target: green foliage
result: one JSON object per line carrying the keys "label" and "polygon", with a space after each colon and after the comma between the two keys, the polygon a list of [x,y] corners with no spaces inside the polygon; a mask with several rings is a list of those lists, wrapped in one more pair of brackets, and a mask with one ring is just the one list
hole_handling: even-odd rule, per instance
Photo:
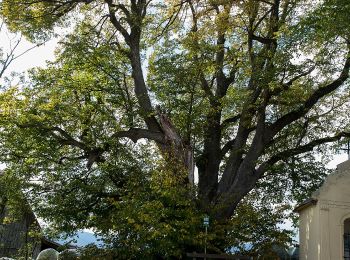
{"label": "green foliage", "polygon": [[77,4],[75,1],[65,1],[66,3],[62,5],[59,3],[55,4],[35,1],[24,2],[19,0],[11,1],[6,0],[1,2],[1,15],[7,23],[10,30],[15,31],[20,31],[27,37],[32,40],[37,39],[41,40],[47,38],[52,32],[52,28],[54,25],[63,24],[63,16],[68,12],[74,9]]}
{"label": "green foliage", "polygon": [[76,249],[67,249],[59,253],[58,258],[58,260],[76,260],[80,259],[80,254],[78,250]]}
{"label": "green foliage", "polygon": [[113,250],[105,249],[98,248],[96,245],[90,244],[80,250],[79,251],[81,255],[80,257],[81,259],[92,260],[111,260],[115,259],[116,256]]}
{"label": "green foliage", "polygon": [[[256,188],[259,192],[271,195],[265,199],[267,199],[266,203],[268,204],[268,200],[273,198],[273,203],[290,203],[295,202],[300,203],[311,197],[312,193],[318,189],[322,184],[327,175],[332,171],[325,166],[328,162],[327,158],[323,158],[323,160],[317,159],[314,154],[308,153],[301,156],[295,156],[275,166],[268,175],[267,175],[258,183]],[[282,172],[285,174],[277,174]]]}
{"label": "green foliage", "polygon": [[120,258],[126,259],[132,256],[137,259],[142,258],[150,258],[155,255],[165,258],[176,257],[180,257],[185,251],[187,247],[198,245],[198,229],[201,224],[201,214],[196,209],[195,205],[191,199],[191,194],[189,189],[183,183],[182,171],[178,169],[174,169],[171,164],[162,162],[155,170],[151,172],[149,178],[138,183],[130,183],[131,187],[127,189],[120,202],[112,202],[114,206],[111,212],[111,223],[107,226],[112,226],[114,231],[109,237],[106,232],[109,241]]}
{"label": "green foliage", "polygon": [[327,0],[320,4],[315,9],[308,11],[310,12],[308,16],[302,20],[301,25],[305,34],[304,37],[308,37],[313,38],[317,41],[324,41],[331,42],[340,38],[348,39],[350,34],[349,26],[343,26],[344,24],[348,24],[350,21],[348,14],[350,10],[350,5],[348,1],[344,0]]}
{"label": "green foliage", "polygon": [[[227,244],[232,246],[232,250],[243,254],[257,256],[266,256],[274,251],[277,246],[283,248],[289,248],[291,245],[293,232],[285,229],[282,225],[288,216],[287,211],[291,209],[288,204],[280,205],[272,204],[260,199],[261,193],[253,192],[241,203],[231,221],[232,228],[229,230],[227,238]],[[244,219],[240,217],[244,215]]]}
{"label": "green foliage", "polygon": [[7,172],[3,171],[4,172],[0,172],[0,212],[2,213],[5,208],[5,206],[8,213],[4,219],[0,219],[0,223],[9,223],[15,221],[19,218],[21,218],[22,214],[28,209],[27,206],[26,201],[21,191],[21,189],[24,185],[14,176]]}

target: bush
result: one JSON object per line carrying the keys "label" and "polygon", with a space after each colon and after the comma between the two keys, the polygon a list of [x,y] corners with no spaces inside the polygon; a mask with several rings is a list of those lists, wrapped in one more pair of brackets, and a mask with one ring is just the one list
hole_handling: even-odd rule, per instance
{"label": "bush", "polygon": [[78,250],[74,249],[67,249],[65,250],[60,253],[59,252],[58,260],[76,260],[81,259],[80,256],[80,254]]}

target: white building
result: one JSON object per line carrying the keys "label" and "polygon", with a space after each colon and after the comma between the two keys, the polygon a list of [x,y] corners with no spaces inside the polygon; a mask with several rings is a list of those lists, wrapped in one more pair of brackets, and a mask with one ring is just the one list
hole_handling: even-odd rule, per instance
{"label": "white building", "polygon": [[310,199],[296,208],[295,211],[299,213],[300,260],[350,260],[350,160],[338,165],[335,173],[329,175],[320,189],[314,193]]}

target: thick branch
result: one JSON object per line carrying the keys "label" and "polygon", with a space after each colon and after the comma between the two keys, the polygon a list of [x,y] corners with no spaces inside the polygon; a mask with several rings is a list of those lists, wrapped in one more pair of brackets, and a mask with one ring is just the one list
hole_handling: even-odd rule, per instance
{"label": "thick branch", "polygon": [[222,147],[221,152],[221,158],[223,158],[227,152],[229,152],[232,148],[235,142],[235,139],[229,141]]}
{"label": "thick branch", "polygon": [[[247,176],[247,172],[251,172],[254,168],[251,167],[264,150],[265,136],[266,127],[265,126],[265,112],[268,98],[268,94],[259,78],[259,74],[269,73],[274,67],[272,58],[276,52],[277,46],[277,40],[264,45],[256,55],[253,49],[253,26],[257,13],[258,4],[256,5],[249,20],[248,39],[248,51],[250,55],[251,67],[253,72],[249,82],[248,89],[252,90],[251,94],[244,106],[242,110],[240,121],[236,137],[234,142],[229,142],[227,146],[224,146],[225,150],[232,150],[228,159],[219,184],[217,197],[219,198],[222,194],[228,192],[229,194],[234,193],[235,186],[238,182],[249,186],[250,181],[246,180]],[[272,39],[274,35],[278,30],[278,12],[280,1],[275,0],[272,8],[268,26],[268,32],[267,37]],[[246,144],[252,127],[251,125],[255,115],[257,120],[256,127],[256,132],[251,147],[243,159],[244,149]],[[261,104],[255,104],[261,94],[263,99]],[[228,215],[233,209],[232,207],[228,207]],[[269,82],[262,82],[266,84]]]}
{"label": "thick branch", "polygon": [[[148,128],[152,131],[161,132],[160,126],[154,116],[154,112],[144,78],[140,54],[140,46],[141,30],[142,20],[146,12],[145,9],[148,3],[142,0],[138,1],[131,1],[131,7],[129,11],[123,4],[114,5],[112,0],[105,0],[109,8],[110,19],[115,28],[122,34],[127,44],[130,48],[130,52],[128,53],[128,57],[130,60],[132,68],[132,75],[134,82],[134,91],[137,98],[140,109],[141,116],[143,117]],[[130,28],[130,33],[123,27],[116,17],[115,8],[121,9],[123,13],[131,18],[126,20]]]}
{"label": "thick branch", "polygon": [[331,83],[323,87],[318,88],[299,108],[286,114],[279,119],[269,127],[269,139],[273,138],[276,134],[286,126],[300,118],[306,114],[319,100],[332,92],[342,85],[349,77],[350,62],[350,58],[349,53],[346,55],[349,56],[346,60],[345,64],[341,73],[339,77]]}
{"label": "thick branch", "polygon": [[241,117],[241,114],[237,114],[239,115],[236,115],[232,117],[226,119],[222,122],[221,127],[221,128],[225,128],[228,124],[232,123],[236,123]]}
{"label": "thick branch", "polygon": [[18,124],[16,125],[20,128],[34,128],[41,129],[44,131],[48,131],[52,133],[53,137],[57,139],[61,144],[74,146],[86,151],[88,150],[88,147],[83,143],[79,141],[74,139],[70,134],[61,128],[56,126],[54,127],[49,127],[39,123],[28,123],[26,124]]}
{"label": "thick branch", "polygon": [[299,146],[292,149],[289,149],[281,152],[274,155],[268,160],[262,164],[260,166],[257,170],[256,173],[260,176],[261,176],[272,166],[279,161],[287,158],[293,156],[307,152],[312,151],[314,147],[318,146],[322,144],[333,142],[339,140],[344,137],[350,138],[350,132],[342,132],[332,136],[326,137],[315,140],[312,141],[304,145]]}
{"label": "thick branch", "polygon": [[252,39],[257,41],[263,44],[276,44],[277,40],[276,42],[276,39],[271,38],[267,38],[259,36],[253,34],[252,37]]}
{"label": "thick branch", "polygon": [[202,89],[212,105],[216,104],[215,103],[215,98],[213,92],[211,90],[210,85],[209,85],[207,80],[206,80],[204,75],[202,71],[200,73],[199,79],[200,77],[200,85]]}
{"label": "thick branch", "polygon": [[112,138],[121,138],[125,137],[130,139],[134,142],[136,143],[139,139],[147,139],[155,141],[158,143],[162,143],[165,144],[165,142],[164,135],[160,132],[156,132],[145,129],[137,128],[132,128],[126,131],[121,131],[117,132],[112,135]]}
{"label": "thick branch", "polygon": [[275,96],[284,91],[288,90],[293,84],[293,83],[301,78],[306,76],[310,74],[315,68],[317,67],[313,66],[307,70],[306,71],[299,74],[295,76],[287,82],[282,84],[281,85],[280,87],[273,89],[275,90],[270,91],[270,96]]}
{"label": "thick branch", "polygon": [[[130,35],[127,31],[121,24],[118,20],[115,13],[114,8],[113,1],[111,0],[105,0],[106,4],[107,3],[109,10],[109,14],[110,20],[114,27],[122,34],[124,38],[126,43],[130,44]],[[120,6],[119,7],[120,9]]]}

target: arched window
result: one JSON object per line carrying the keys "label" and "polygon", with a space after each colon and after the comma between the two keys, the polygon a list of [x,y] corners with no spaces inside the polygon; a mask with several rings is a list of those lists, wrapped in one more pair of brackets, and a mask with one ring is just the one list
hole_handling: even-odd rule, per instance
{"label": "arched window", "polygon": [[344,221],[344,259],[346,260],[350,260],[350,218],[349,218]]}

